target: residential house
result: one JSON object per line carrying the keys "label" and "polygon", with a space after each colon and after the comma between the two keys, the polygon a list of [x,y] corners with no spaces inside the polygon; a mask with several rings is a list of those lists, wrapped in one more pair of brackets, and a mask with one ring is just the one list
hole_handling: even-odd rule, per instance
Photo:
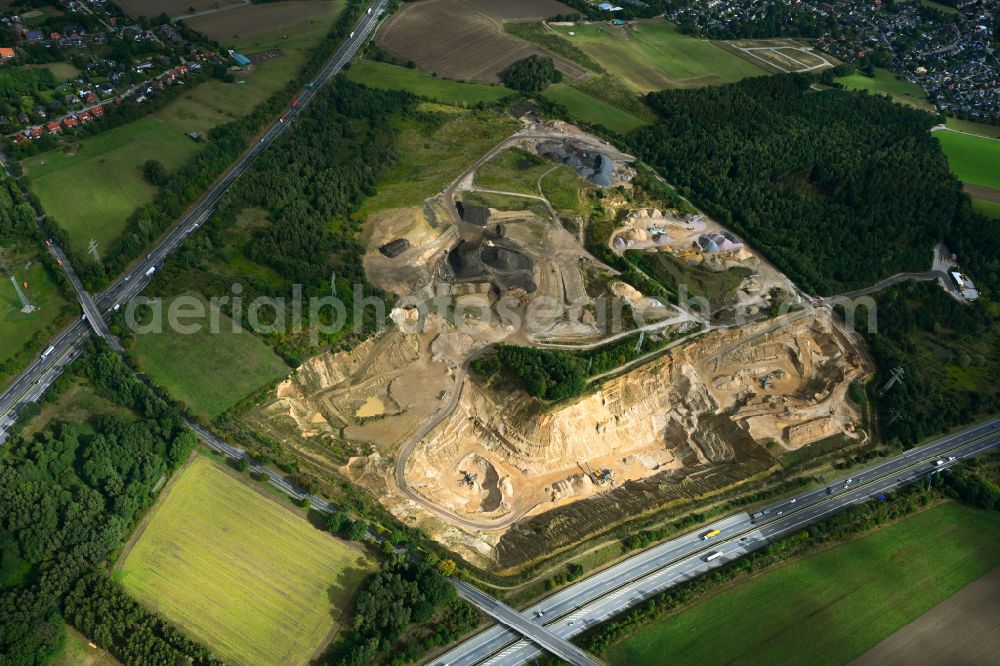
{"label": "residential house", "polygon": [[55,134],[59,132],[61,128],[59,121],[54,121],[47,124],[46,128],[50,134]]}
{"label": "residential house", "polygon": [[63,125],[67,128],[73,128],[79,126],[79,120],[74,116],[67,116],[63,121]]}
{"label": "residential house", "polygon": [[0,64],[7,62],[17,56],[13,48],[3,47],[0,50]]}

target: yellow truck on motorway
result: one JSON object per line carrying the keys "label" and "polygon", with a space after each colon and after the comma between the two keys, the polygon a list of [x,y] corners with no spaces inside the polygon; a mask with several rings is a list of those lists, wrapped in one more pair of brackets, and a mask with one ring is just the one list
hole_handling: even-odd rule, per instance
{"label": "yellow truck on motorway", "polygon": [[703,534],[701,538],[706,541],[720,534],[721,530],[717,529],[713,529]]}

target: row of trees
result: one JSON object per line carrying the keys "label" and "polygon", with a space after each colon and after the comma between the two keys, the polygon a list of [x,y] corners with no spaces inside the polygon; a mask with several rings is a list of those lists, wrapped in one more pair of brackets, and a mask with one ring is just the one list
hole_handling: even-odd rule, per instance
{"label": "row of trees", "polygon": [[637,153],[713,216],[748,238],[794,280],[809,292],[828,294],[866,285],[895,272],[928,270],[930,249],[942,238],[961,253],[962,261],[985,286],[1000,284],[1000,223],[974,214],[958,180],[953,176],[936,140],[929,133],[934,117],[876,96],[838,91],[810,92],[811,79],[800,74],[747,79],[734,85],[652,93],[646,98],[662,120],[631,135],[630,142]]}
{"label": "row of trees", "polygon": [[[107,578],[106,563],[127,538],[141,513],[153,502],[152,488],[186,459],[195,445],[195,438],[172,409],[135,378],[120,356],[93,342],[83,357],[72,366],[73,375],[86,377],[99,394],[134,413],[134,417],[106,414],[86,423],[57,420],[32,437],[13,437],[0,464],[0,662],[22,664],[42,664],[62,644],[62,618],[68,614],[93,638],[125,662],[171,664],[190,657],[197,663],[213,662],[207,652],[128,600]],[[73,380],[65,374],[45,397],[48,402]],[[21,414],[22,422],[31,416],[31,411]]]}
{"label": "row of trees", "polygon": [[[18,263],[28,257],[44,266],[49,278],[58,285],[67,288],[64,273],[58,269],[52,256],[38,250],[42,243],[41,233],[35,222],[35,213],[29,200],[18,187],[18,183],[0,169],[0,248],[9,251],[7,258],[9,265],[0,264],[0,280],[7,280],[10,270],[20,269],[10,257],[17,258]],[[38,331],[17,350],[7,355],[0,363],[0,381],[27,366],[49,338],[76,312],[74,305],[67,302],[62,306],[59,316],[53,318],[49,324]]]}

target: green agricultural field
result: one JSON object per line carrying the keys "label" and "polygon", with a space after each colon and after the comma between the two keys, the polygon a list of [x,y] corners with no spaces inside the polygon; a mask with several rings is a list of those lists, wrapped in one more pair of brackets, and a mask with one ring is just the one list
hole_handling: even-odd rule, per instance
{"label": "green agricultural field", "polygon": [[72,64],[68,62],[55,62],[42,65],[25,65],[25,69],[35,69],[42,68],[50,70],[55,78],[56,82],[60,83],[74,79],[80,75],[80,70]]}
{"label": "green agricultural field", "polygon": [[[177,299],[163,301],[163,333],[136,334],[133,353],[139,366],[158,384],[164,386],[172,397],[183,402],[198,415],[214,418],[253,392],[286,375],[290,370],[261,339],[246,331],[233,332],[232,320],[218,312],[218,333],[211,332],[210,317],[183,320],[183,324],[196,323],[201,325],[198,332],[187,334],[174,330],[168,324],[170,307]],[[209,311],[209,305],[203,301],[205,312]]]}
{"label": "green agricultural field", "polygon": [[218,125],[240,118],[279,90],[291,79],[297,76],[318,44],[324,39],[343,8],[344,1],[315,2],[322,11],[313,17],[260,30],[223,42],[246,55],[281,49],[283,56],[258,63],[252,71],[236,73],[236,83],[225,83],[212,79],[201,84],[172,102],[156,114],[161,120],[184,133],[192,131],[204,132]]}
{"label": "green agricultural field", "polygon": [[867,91],[871,94],[884,94],[889,96],[895,101],[902,104],[930,112],[935,112],[934,108],[927,100],[923,89],[918,85],[901,80],[888,70],[876,68],[874,72],[874,77],[869,77],[859,72],[835,79],[849,90],[862,90]]}
{"label": "green agricultural field", "polygon": [[512,148],[501,153],[478,169],[474,177],[475,186],[484,188],[539,196],[539,179],[554,167],[554,163],[536,155],[516,148]]}
{"label": "green agricultural field", "polygon": [[934,133],[948,159],[950,168],[963,182],[996,189],[1000,188],[1000,141],[951,131],[939,131]]}
{"label": "green agricultural field", "polygon": [[973,209],[985,215],[1000,219],[1000,203],[991,202],[980,199],[972,199],[972,205]]}
{"label": "green agricultural field", "polygon": [[618,133],[626,133],[647,124],[646,122],[601,100],[592,97],[574,87],[564,83],[560,83],[551,86],[543,92],[543,96],[566,107],[571,115],[584,121],[602,125]]}
{"label": "green agricultural field", "polygon": [[209,458],[198,454],[167,487],[114,576],[134,598],[183,629],[192,638],[203,643],[229,663],[252,665],[308,664],[335,633],[361,581],[372,570],[372,564],[358,548],[317,529],[295,511],[255,489]]}
{"label": "green agricultural field", "polygon": [[379,210],[418,205],[425,199],[437,194],[479,157],[512,133],[518,126],[516,121],[509,117],[486,111],[468,111],[455,108],[456,113],[447,113],[447,119],[438,127],[428,127],[411,118],[401,118],[395,121],[399,129],[398,148],[399,161],[380,181],[375,195],[366,199],[356,215],[362,221],[371,213]]}
{"label": "green agricultural field", "polygon": [[98,251],[108,248],[125,228],[127,218],[136,208],[152,201],[158,189],[143,179],[140,166],[148,159],[157,159],[171,172],[180,167],[199,150],[198,145],[181,132],[155,117],[147,117],[137,121],[82,140],[70,150],[57,149],[25,159],[22,163],[45,210],[69,233],[72,245],[77,252],[85,253],[91,238],[99,243]]}
{"label": "green agricultural field", "polygon": [[865,537],[782,566],[726,590],[642,630],[610,650],[607,661],[613,664],[667,663],[715,664],[751,661],[758,664],[781,664],[807,656],[810,664],[843,665],[1000,563],[1000,515],[949,502],[905,519]]}
{"label": "green agricultural field", "polygon": [[492,103],[515,92],[502,86],[451,81],[423,74],[417,70],[369,60],[361,60],[354,63],[346,74],[351,80],[376,88],[405,90],[419,96],[441,103],[459,106],[471,106],[481,102]]}
{"label": "green agricultural field", "polygon": [[479,191],[462,192],[462,201],[471,205],[493,208],[497,210],[508,211],[532,211],[544,218],[547,214],[547,210],[542,201],[533,198]]}
{"label": "green agricultural field", "polygon": [[954,117],[947,117],[945,123],[948,128],[968,133],[996,139],[1000,137],[1000,125],[994,125],[964,120]]}
{"label": "green agricultural field", "polygon": [[600,64],[607,71],[623,80],[634,90],[641,93],[667,88],[692,87],[733,82],[748,77],[766,74],[764,70],[745,60],[720,48],[708,41],[681,34],[674,25],[660,18],[635,22],[635,27],[614,27],[603,23],[579,24],[572,26],[553,26],[560,34]]}
{"label": "green agricultural field", "polygon": [[[34,252],[7,247],[0,247],[0,364],[14,357],[27,345],[31,345],[40,353],[46,343],[46,339],[35,339],[38,335],[73,309]],[[29,283],[25,292],[29,299],[38,309],[30,314],[22,313],[20,300],[7,272],[12,271],[19,284]],[[0,370],[0,380],[5,378]]]}

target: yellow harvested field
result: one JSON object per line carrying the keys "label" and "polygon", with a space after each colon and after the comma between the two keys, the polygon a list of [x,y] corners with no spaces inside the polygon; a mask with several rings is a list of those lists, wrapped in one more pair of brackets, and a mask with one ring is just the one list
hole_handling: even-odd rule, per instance
{"label": "yellow harvested field", "polygon": [[187,465],[165,490],[114,577],[135,598],[170,621],[229,663],[260,665],[306,664],[316,657],[335,634],[342,614],[348,609],[357,587],[373,567],[360,548],[315,528],[298,513],[256,489],[206,456],[198,455]]}

